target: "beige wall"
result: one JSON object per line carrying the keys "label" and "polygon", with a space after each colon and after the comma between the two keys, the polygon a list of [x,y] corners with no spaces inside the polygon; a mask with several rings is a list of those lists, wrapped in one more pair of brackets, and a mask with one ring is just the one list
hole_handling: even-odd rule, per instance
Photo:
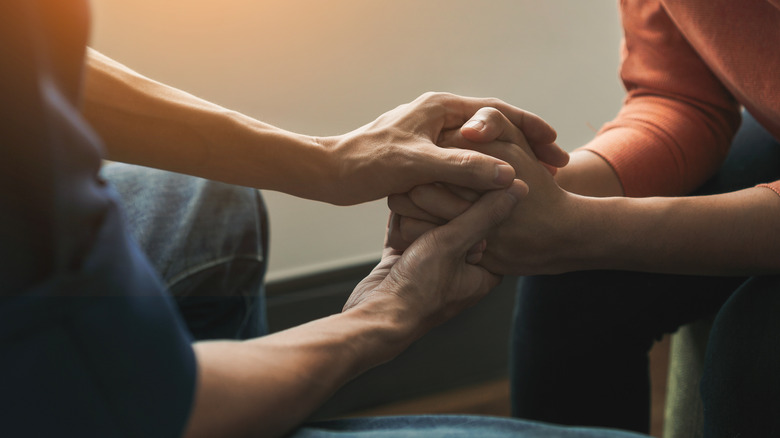
{"label": "beige wall", "polygon": [[[460,0],[145,0],[93,0],[93,47],[149,76],[286,129],[317,135],[338,134],[355,128],[430,89],[477,96],[494,96],[540,114],[558,129],[560,144],[571,150],[589,139],[600,124],[614,116],[622,97],[617,71],[620,30],[615,1],[579,0],[495,0],[483,2]],[[270,192],[265,193],[271,214],[271,280],[373,258],[379,254],[387,213],[384,200],[353,207],[335,207]]]}

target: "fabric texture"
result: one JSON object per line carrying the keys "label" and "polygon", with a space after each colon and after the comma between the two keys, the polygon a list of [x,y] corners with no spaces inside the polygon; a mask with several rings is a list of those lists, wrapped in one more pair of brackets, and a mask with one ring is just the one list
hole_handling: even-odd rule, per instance
{"label": "fabric texture", "polygon": [[381,417],[338,420],[322,422],[306,425],[292,434],[289,438],[327,438],[348,437],[394,438],[398,437],[417,438],[455,438],[460,437],[503,438],[647,438],[646,436],[618,430],[598,429],[582,427],[564,427],[541,423],[494,417],[459,415],[423,415],[415,416]]}
{"label": "fabric texture", "polygon": [[268,332],[265,314],[264,278],[267,266],[268,236],[268,219],[261,193],[257,190],[151,168],[120,163],[109,163],[100,172],[117,189],[128,223],[129,230],[164,281],[194,339],[246,339],[260,336]]}
{"label": "fabric texture", "polygon": [[[616,172],[627,196],[674,196],[688,194],[713,175],[727,154],[729,145],[739,125],[739,108],[743,105],[774,138],[780,139],[780,60],[780,9],[777,4],[766,0],[649,0],[621,0],[620,7],[625,36],[622,47],[621,77],[627,90],[626,102],[616,118],[602,127],[595,138],[583,148],[602,156]],[[772,190],[780,192],[780,181],[766,180]]]}
{"label": "fabric texture", "polygon": [[[780,309],[780,281],[777,276],[752,277],[716,277],[605,271],[585,271],[553,276],[525,277],[520,281],[513,325],[510,372],[512,383],[513,415],[523,418],[566,424],[614,427],[646,433],[649,428],[649,390],[647,354],[655,340],[689,322],[718,313],[707,350],[703,390],[705,437],[774,436],[780,432],[780,422],[769,410],[780,411],[780,384],[775,371],[780,368],[780,355],[775,354],[780,328],[773,317]],[[780,143],[748,113],[744,113],[743,122],[721,170],[692,195],[705,195],[735,191],[755,185],[757,181],[780,179]]]}

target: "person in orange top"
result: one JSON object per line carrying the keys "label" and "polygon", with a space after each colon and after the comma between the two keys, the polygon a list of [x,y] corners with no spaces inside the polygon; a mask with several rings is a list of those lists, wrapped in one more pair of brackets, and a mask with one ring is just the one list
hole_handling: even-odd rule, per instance
{"label": "person in orange top", "polygon": [[[516,206],[512,217],[488,238],[481,264],[493,272],[518,275],[561,274],[525,277],[521,280],[512,347],[513,407],[516,416],[566,424],[601,425],[647,432],[649,421],[647,353],[655,338],[685,323],[718,312],[709,344],[701,394],[704,402],[705,436],[780,436],[780,351],[777,347],[780,336],[780,228],[780,143],[780,0],[621,0],[620,7],[625,34],[620,73],[628,94],[617,118],[603,126],[592,141],[572,154],[570,163],[553,176],[535,161],[532,152],[512,161],[517,173],[530,186],[530,194]],[[443,223],[464,210],[474,198],[471,192],[442,185],[427,185],[388,199],[402,227],[393,244],[402,248],[435,223]],[[505,157],[506,151],[479,143],[498,135],[503,122],[500,113],[487,109],[480,112],[448,143]]]}

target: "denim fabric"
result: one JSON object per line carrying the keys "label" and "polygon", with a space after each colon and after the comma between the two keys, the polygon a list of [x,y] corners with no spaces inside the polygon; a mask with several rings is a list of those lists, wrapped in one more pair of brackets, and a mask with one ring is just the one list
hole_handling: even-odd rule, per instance
{"label": "denim fabric", "polygon": [[577,427],[570,428],[541,423],[505,418],[481,416],[453,415],[423,415],[415,416],[381,417],[338,420],[322,422],[306,425],[292,434],[289,438],[369,437],[374,438],[395,438],[399,437],[418,438],[473,438],[477,437],[482,438],[647,438],[646,436],[623,431]]}
{"label": "denim fabric", "polygon": [[267,264],[267,214],[259,191],[155,169],[111,162],[102,169],[101,174],[115,186],[120,195],[131,232],[166,283],[195,339],[245,339],[266,334],[263,281]]}
{"label": "denim fabric", "polygon": [[[754,431],[740,436],[776,436],[778,420],[775,415],[756,417],[749,412],[764,412],[763,406],[771,406],[779,412],[776,394],[780,394],[780,383],[774,375],[780,367],[776,349],[780,328],[750,306],[736,306],[741,301],[754,302],[777,314],[780,304],[774,297],[780,290],[774,277],[751,278],[686,276],[627,272],[592,271],[553,276],[528,277],[520,279],[514,319],[510,369],[512,384],[513,416],[557,423],[614,427],[642,432],[649,429],[649,387],[647,354],[654,340],[686,323],[720,311],[710,341],[710,348],[719,347],[708,355],[708,373],[704,380],[705,421],[709,426],[708,437],[731,436],[718,431]],[[780,179],[780,145],[749,114],[745,114],[743,124],[735,139],[729,156],[718,174],[693,195],[728,192]],[[725,399],[741,401],[741,410]],[[746,385],[739,391],[733,387],[734,381]],[[747,380],[740,376],[749,372],[756,378]],[[764,352],[772,349],[772,354],[757,354],[748,352]],[[751,429],[738,429],[751,422]],[[759,395],[749,399],[750,390]],[[742,299],[732,296],[737,289]]]}

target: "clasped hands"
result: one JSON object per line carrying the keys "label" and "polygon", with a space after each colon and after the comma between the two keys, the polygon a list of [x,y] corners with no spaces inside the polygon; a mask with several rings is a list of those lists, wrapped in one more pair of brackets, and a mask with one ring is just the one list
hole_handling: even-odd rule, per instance
{"label": "clasped hands", "polygon": [[[557,169],[566,164],[566,158],[559,155],[541,156],[556,150],[547,145],[530,145],[523,132],[495,108],[482,108],[462,128],[445,132],[438,143],[441,147],[472,150],[503,160],[512,166],[517,178],[513,183],[524,187],[525,193],[506,220],[487,233],[486,238],[470,249],[467,260],[471,263],[480,265],[493,273],[504,275],[540,274],[559,272],[566,262],[560,259],[562,251],[555,251],[570,243],[568,239],[572,226],[571,201],[575,196],[561,189],[554,179]],[[417,186],[408,192],[388,196],[388,205],[398,226],[390,229],[389,243],[394,249],[403,250],[428,231],[445,224],[467,211],[485,192],[451,184],[437,182]]]}
{"label": "clasped hands", "polygon": [[[395,173],[388,182],[367,173],[360,180],[375,182],[360,187],[380,191],[393,184],[396,188],[388,198],[391,213],[382,261],[355,289],[344,307],[344,311],[368,308],[374,314],[390,318],[409,331],[404,336],[414,340],[428,330],[478,301],[498,284],[503,274],[517,273],[518,267],[532,263],[542,267],[544,260],[524,260],[517,266],[519,258],[534,259],[532,248],[524,248],[520,257],[513,253],[513,245],[524,240],[523,234],[545,233],[555,237],[556,223],[562,219],[556,210],[568,194],[559,188],[553,179],[554,170],[567,164],[568,154],[555,145],[555,132],[546,122],[534,115],[493,99],[468,99],[450,95],[430,94],[390,112],[351,134],[365,140],[366,134],[377,133],[376,141],[391,145],[387,127],[393,124],[392,133],[420,141],[420,148],[405,149],[406,161],[399,161],[400,154],[392,152],[393,146],[368,149],[381,154]],[[375,157],[364,156],[364,172],[377,170]],[[356,168],[348,162],[345,167]]]}

